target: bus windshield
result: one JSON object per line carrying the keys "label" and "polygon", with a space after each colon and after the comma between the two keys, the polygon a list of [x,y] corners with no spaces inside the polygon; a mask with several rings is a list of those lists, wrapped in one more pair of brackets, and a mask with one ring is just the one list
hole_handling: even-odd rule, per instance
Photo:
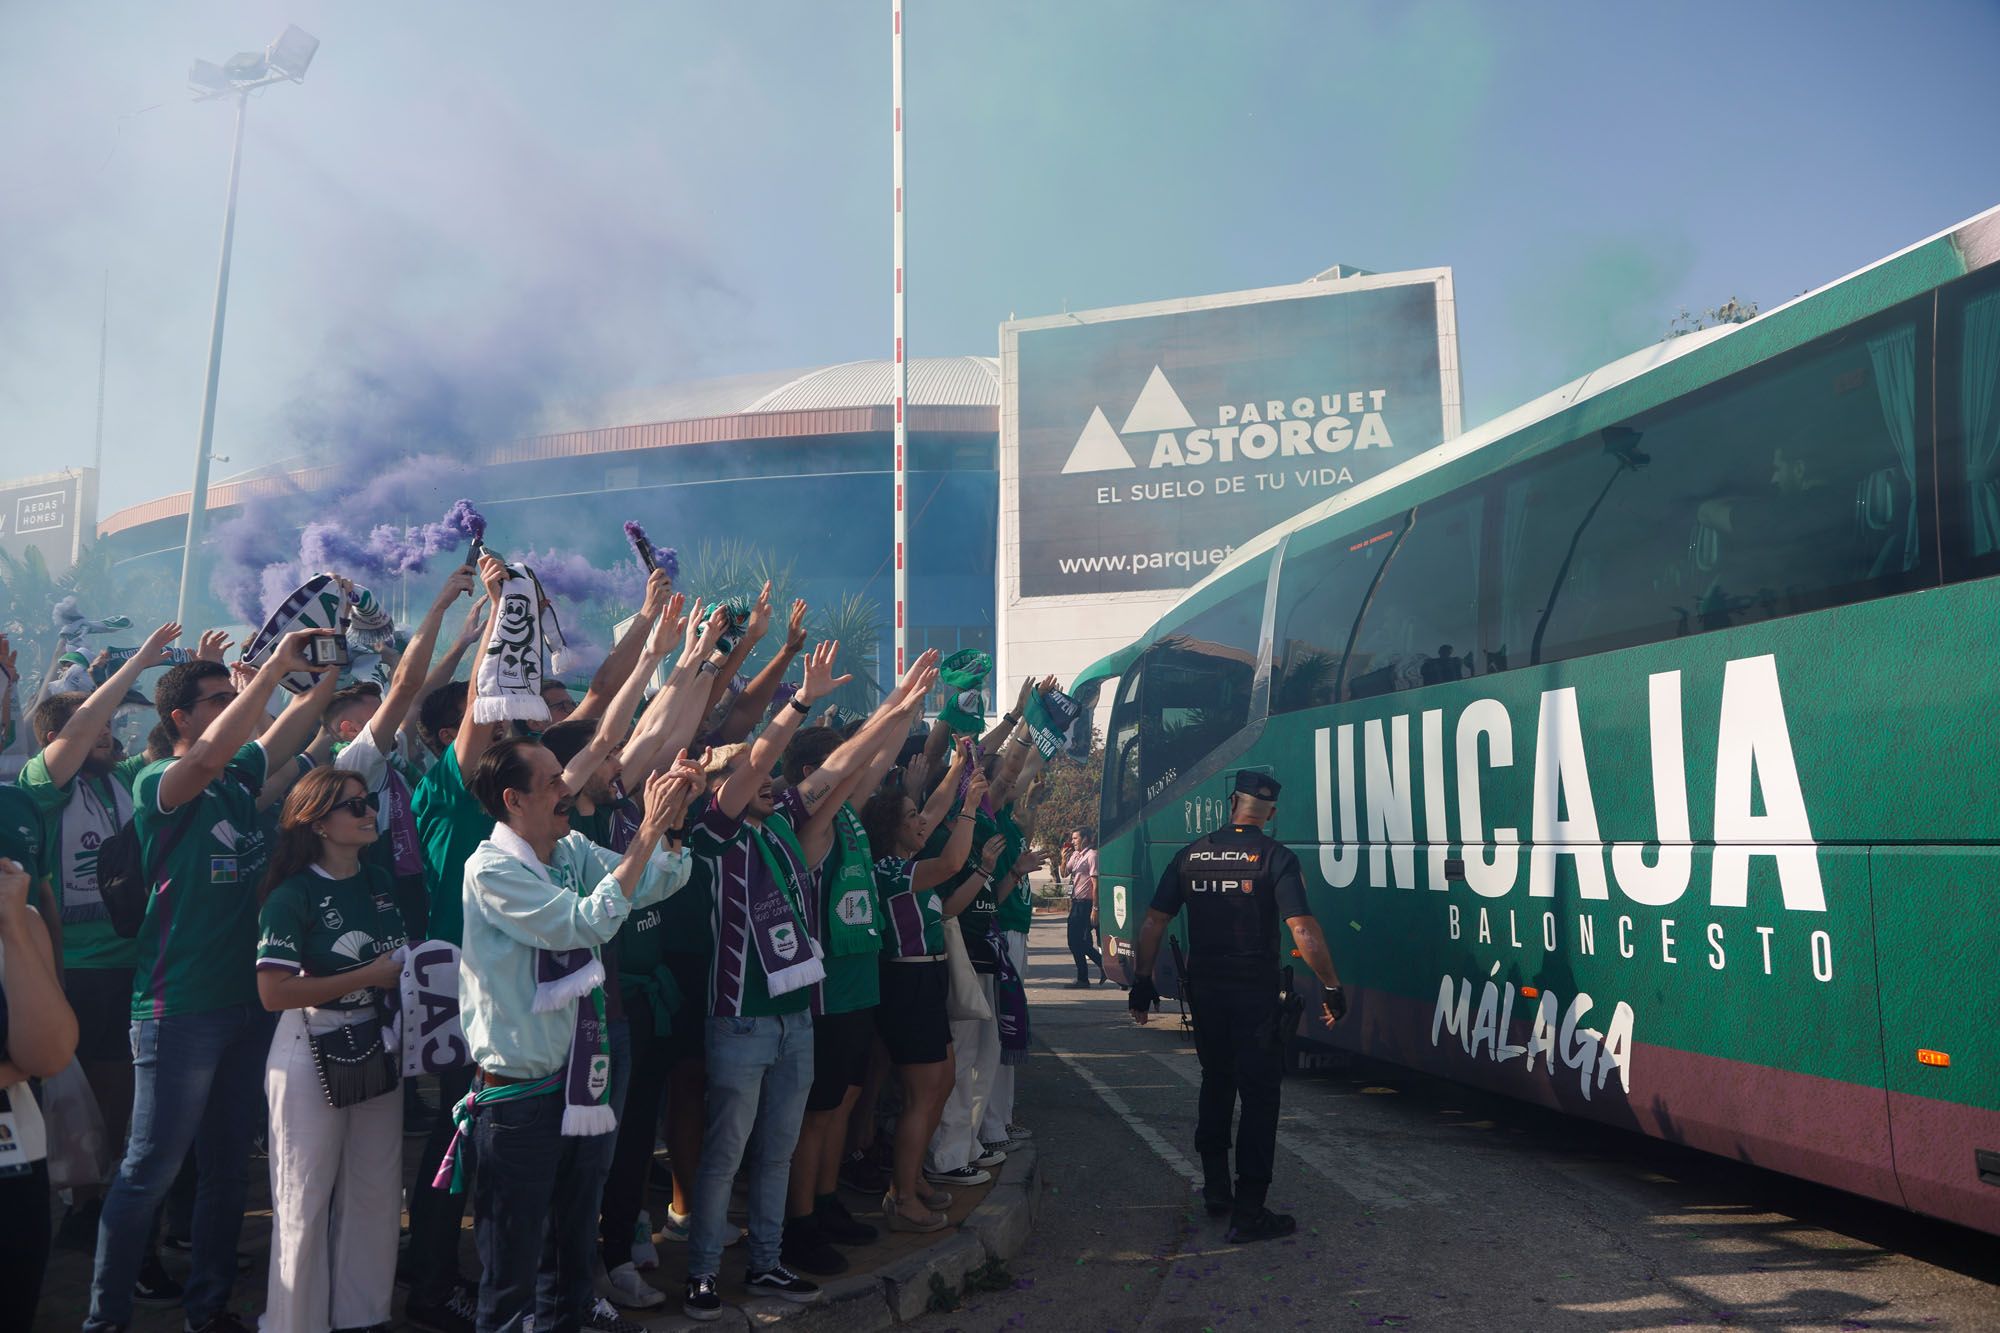
{"label": "bus windshield", "polygon": [[1161,626],[1121,681],[1107,747],[1103,809],[1107,830],[1132,817],[1250,721],[1269,555],[1264,555],[1228,576],[1218,601],[1175,624]]}

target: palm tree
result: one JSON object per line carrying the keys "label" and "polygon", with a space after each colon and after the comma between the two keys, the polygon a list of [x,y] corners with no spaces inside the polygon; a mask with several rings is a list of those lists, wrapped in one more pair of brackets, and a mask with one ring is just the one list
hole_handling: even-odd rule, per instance
{"label": "palm tree", "polygon": [[853,675],[853,680],[833,693],[833,703],[846,710],[865,714],[873,709],[893,682],[885,680],[878,654],[883,618],[878,604],[863,594],[850,593],[810,616],[808,624],[815,639],[840,642],[844,647],[840,669]]}

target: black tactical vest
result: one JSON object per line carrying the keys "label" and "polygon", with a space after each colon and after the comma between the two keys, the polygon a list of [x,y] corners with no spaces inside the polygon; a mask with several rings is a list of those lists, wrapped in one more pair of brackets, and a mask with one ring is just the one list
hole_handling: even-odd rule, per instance
{"label": "black tactical vest", "polygon": [[1286,852],[1282,844],[1253,828],[1225,826],[1185,847],[1177,857],[1182,893],[1188,915],[1189,965],[1196,987],[1212,982],[1263,986],[1276,985],[1279,937],[1274,862]]}

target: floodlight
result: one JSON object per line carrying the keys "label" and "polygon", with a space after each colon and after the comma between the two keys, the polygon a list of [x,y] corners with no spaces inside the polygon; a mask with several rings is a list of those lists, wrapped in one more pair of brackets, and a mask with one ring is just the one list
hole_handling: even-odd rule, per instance
{"label": "floodlight", "polygon": [[203,60],[194,60],[188,76],[190,85],[196,88],[216,93],[227,92],[230,88],[230,81],[222,68],[214,63]]}
{"label": "floodlight", "polygon": [[234,84],[253,82],[265,77],[268,71],[264,55],[260,52],[243,52],[232,56],[224,65],[224,72]]}
{"label": "floodlight", "polygon": [[267,49],[264,59],[271,70],[295,82],[302,81],[320,43],[318,39],[294,25],[289,26]]}

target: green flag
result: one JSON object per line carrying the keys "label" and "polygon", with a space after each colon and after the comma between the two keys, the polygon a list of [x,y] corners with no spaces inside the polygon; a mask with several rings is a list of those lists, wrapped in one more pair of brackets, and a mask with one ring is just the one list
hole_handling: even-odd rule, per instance
{"label": "green flag", "polygon": [[991,656],[980,651],[967,649],[947,658],[939,665],[939,681],[946,691],[946,699],[939,716],[952,732],[977,736],[984,728],[983,699],[981,688],[993,665]]}

